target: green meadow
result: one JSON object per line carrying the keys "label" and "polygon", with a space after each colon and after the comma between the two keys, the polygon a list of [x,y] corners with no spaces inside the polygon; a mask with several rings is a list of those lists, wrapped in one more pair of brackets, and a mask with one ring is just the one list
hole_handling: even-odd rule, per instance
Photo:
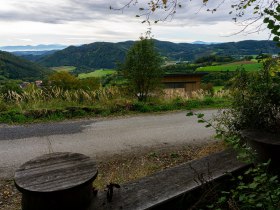
{"label": "green meadow", "polygon": [[51,69],[58,72],[60,71],[64,71],[69,72],[73,71],[77,68],[73,66],[60,66],[58,67],[52,67]]}
{"label": "green meadow", "polygon": [[82,73],[77,76],[81,79],[82,79],[90,77],[100,77],[112,74],[116,72],[116,70],[108,69],[99,69],[101,70],[96,70],[92,72],[88,73]]}
{"label": "green meadow", "polygon": [[240,68],[244,68],[247,71],[257,71],[262,68],[262,63],[259,63],[251,61],[246,61],[242,62],[235,62],[223,65],[209,66],[201,67],[197,69],[196,70],[196,71],[203,72],[211,72],[220,71],[218,72],[225,71],[235,71]]}

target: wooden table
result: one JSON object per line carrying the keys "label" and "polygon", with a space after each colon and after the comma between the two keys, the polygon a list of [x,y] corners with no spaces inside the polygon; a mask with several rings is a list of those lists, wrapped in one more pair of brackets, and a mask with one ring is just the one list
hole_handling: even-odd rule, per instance
{"label": "wooden table", "polygon": [[22,194],[22,210],[57,210],[70,209],[81,210],[86,209],[92,198],[92,183],[98,174],[95,162],[87,156],[76,153],[54,153],[41,156],[27,162],[18,169],[15,174],[15,184],[17,188]]}

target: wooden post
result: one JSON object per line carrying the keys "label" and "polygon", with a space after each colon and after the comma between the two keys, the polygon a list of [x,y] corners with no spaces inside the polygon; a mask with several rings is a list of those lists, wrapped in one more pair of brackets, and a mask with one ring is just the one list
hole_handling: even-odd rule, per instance
{"label": "wooden post", "polygon": [[84,155],[76,153],[54,153],[50,154],[44,155],[27,162],[18,169],[15,174],[15,184],[17,188],[22,194],[22,210],[60,210],[64,209],[75,210],[83,210],[87,208],[92,199],[92,183],[95,179],[97,175],[96,163],[90,158]]}

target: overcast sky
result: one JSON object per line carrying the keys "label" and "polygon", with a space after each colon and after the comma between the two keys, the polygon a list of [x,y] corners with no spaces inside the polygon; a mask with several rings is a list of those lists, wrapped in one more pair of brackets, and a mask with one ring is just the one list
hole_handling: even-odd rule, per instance
{"label": "overcast sky", "polygon": [[[125,11],[110,10],[109,7],[118,8],[129,0],[0,0],[0,46],[50,44],[58,44],[75,45],[101,41],[117,42],[121,41],[138,39],[140,35],[146,31],[149,26],[140,22],[144,19],[135,17],[138,13],[138,7],[131,7],[124,10]],[[223,42],[245,40],[249,39],[260,40],[268,39],[269,35],[267,31],[259,33],[248,34],[230,35],[243,29],[232,21],[232,17],[228,14],[230,10],[230,4],[233,0],[226,1],[214,14],[206,11],[206,7],[201,7],[202,0],[196,0],[189,2],[186,0],[187,4],[177,11],[176,15],[172,20],[159,23],[152,25],[152,33],[155,39],[177,42],[192,42],[198,40],[210,42]],[[216,6],[209,4],[210,8]],[[141,2],[149,2],[144,0]],[[217,2],[217,0],[211,2]]]}

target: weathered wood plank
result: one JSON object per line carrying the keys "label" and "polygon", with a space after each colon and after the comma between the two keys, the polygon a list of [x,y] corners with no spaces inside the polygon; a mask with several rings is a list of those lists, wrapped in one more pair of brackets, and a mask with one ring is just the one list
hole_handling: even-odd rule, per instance
{"label": "weathered wood plank", "polygon": [[15,183],[20,191],[37,192],[52,192],[59,191],[72,188],[78,186],[95,179],[97,175],[97,170],[95,162],[90,158],[84,155],[76,153],[51,153],[29,161],[24,164],[16,171],[15,176]]}
{"label": "weathered wood plank", "polygon": [[22,210],[60,210],[64,209],[71,210],[83,210],[87,208],[92,199],[92,183],[97,175],[97,170],[95,162],[90,158],[84,155],[76,153],[51,153],[31,160],[22,165],[15,173],[15,185],[22,193]]}
{"label": "weathered wood plank", "polygon": [[134,182],[132,182],[125,184],[119,189],[115,190],[112,202],[107,202],[106,195],[105,193],[99,192],[98,196],[93,200],[90,209],[149,209],[175,198],[183,195],[187,192],[193,190],[200,185],[194,181],[198,174],[203,175],[205,180],[209,181],[221,178],[227,173],[230,173],[248,166],[248,165],[237,160],[234,152],[228,150],[202,158],[202,159],[192,161],[157,173]]}

